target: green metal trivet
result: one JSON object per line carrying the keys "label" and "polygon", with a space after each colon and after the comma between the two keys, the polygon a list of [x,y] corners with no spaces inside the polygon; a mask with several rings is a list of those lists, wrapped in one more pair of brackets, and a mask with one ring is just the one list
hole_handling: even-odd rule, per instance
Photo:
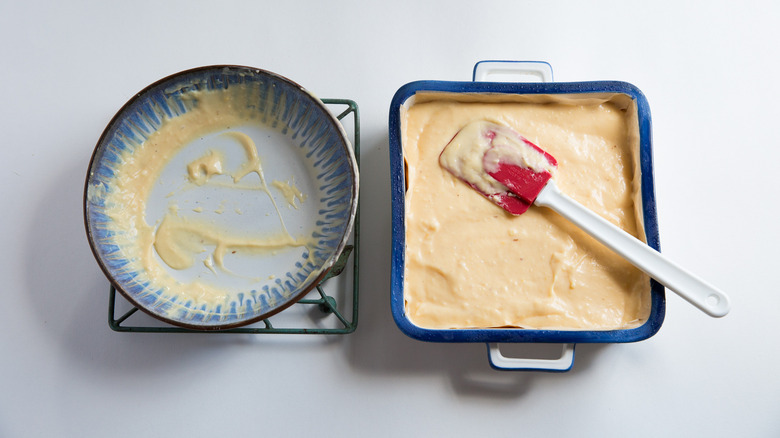
{"label": "green metal trivet", "polygon": [[[329,273],[315,288],[320,298],[305,298],[300,300],[281,314],[299,306],[317,306],[324,316],[334,316],[338,322],[337,327],[330,328],[318,327],[305,328],[301,327],[291,328],[274,327],[271,321],[273,316],[253,325],[225,330],[205,331],[187,329],[170,325],[159,326],[139,325],[128,325],[127,320],[138,311],[138,307],[133,307],[121,316],[116,317],[116,288],[111,284],[109,297],[108,324],[113,331],[123,332],[182,333],[217,333],[272,334],[347,334],[355,331],[358,321],[360,210],[358,201],[351,245],[347,245]],[[349,309],[339,309],[338,302],[333,296],[327,294],[324,289],[324,284],[346,270],[350,257],[352,258],[352,302],[351,315],[347,314]],[[358,168],[360,164],[360,131],[358,106],[354,101],[345,99],[321,99],[327,105],[347,106],[336,118],[340,121],[351,114],[354,128],[354,137],[353,146]]]}

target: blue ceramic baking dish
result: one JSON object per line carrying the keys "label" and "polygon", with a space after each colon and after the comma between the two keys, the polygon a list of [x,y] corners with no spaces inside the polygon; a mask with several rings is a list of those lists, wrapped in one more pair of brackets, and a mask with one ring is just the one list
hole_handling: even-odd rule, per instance
{"label": "blue ceramic baking dish", "polygon": [[626,329],[599,331],[579,330],[542,330],[515,328],[460,329],[429,329],[420,327],[412,323],[406,314],[404,294],[405,250],[405,173],[400,119],[402,106],[419,92],[465,93],[471,95],[484,95],[502,93],[525,95],[586,95],[590,94],[615,93],[627,95],[636,103],[639,127],[642,208],[646,241],[652,247],[659,251],[659,241],[653,173],[650,112],[646,98],[638,88],[626,82],[606,81],[573,82],[569,83],[543,82],[475,82],[417,81],[402,86],[393,97],[389,115],[389,136],[391,176],[392,227],[391,304],[394,320],[402,332],[414,339],[433,342],[536,343],[623,343],[639,341],[649,338],[659,330],[665,316],[665,299],[663,286],[651,279],[651,310],[648,320],[638,327]]}

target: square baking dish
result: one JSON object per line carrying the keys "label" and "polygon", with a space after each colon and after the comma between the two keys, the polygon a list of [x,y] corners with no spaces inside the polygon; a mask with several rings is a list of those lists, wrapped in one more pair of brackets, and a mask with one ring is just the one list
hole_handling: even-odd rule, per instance
{"label": "square baking dish", "polygon": [[651,279],[651,307],[648,319],[638,327],[610,330],[557,330],[516,328],[432,329],[420,327],[411,321],[406,312],[404,290],[406,230],[405,192],[406,184],[401,126],[401,112],[419,93],[454,93],[468,95],[468,99],[477,99],[481,96],[509,95],[526,96],[543,95],[584,97],[611,94],[621,94],[629,97],[636,104],[639,136],[639,162],[642,204],[641,209],[644,225],[644,237],[650,247],[659,250],[659,238],[654,189],[650,113],[646,98],[638,88],[626,82],[606,81],[573,82],[569,83],[543,82],[522,83],[489,82],[416,81],[402,86],[393,97],[389,117],[389,133],[391,176],[392,227],[391,307],[394,320],[402,332],[414,339],[433,342],[539,343],[622,343],[639,341],[649,338],[659,330],[665,315],[665,299],[663,286]]}

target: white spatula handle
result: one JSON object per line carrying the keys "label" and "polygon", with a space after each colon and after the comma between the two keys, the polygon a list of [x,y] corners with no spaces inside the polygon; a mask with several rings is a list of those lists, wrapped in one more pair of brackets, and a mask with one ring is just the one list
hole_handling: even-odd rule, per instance
{"label": "white spatula handle", "polygon": [[711,285],[680,267],[663,256],[657,251],[591,211],[561,192],[551,179],[535,200],[535,204],[550,208],[632,263],[638,268],[709,315],[715,317],[722,317],[730,311],[729,297]]}

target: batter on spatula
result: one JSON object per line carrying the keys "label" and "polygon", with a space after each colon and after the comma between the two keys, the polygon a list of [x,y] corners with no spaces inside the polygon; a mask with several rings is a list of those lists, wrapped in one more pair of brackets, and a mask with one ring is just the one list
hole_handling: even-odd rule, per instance
{"label": "batter on spatula", "polygon": [[532,203],[513,193],[503,184],[489,174],[498,169],[500,163],[510,163],[532,170],[529,174],[535,178],[534,184],[540,188],[557,172],[557,161],[550,155],[508,127],[484,120],[476,120],[463,127],[447,145],[439,158],[440,165],[509,212],[516,215],[524,213]]}

